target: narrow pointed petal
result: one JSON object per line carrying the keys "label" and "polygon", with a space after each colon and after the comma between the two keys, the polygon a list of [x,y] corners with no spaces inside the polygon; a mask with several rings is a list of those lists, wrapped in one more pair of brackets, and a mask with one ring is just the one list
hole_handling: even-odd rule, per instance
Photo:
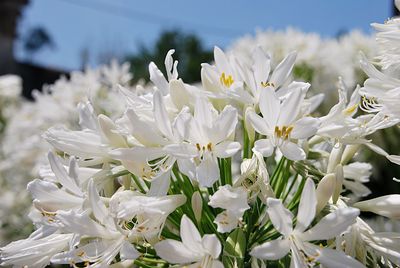
{"label": "narrow pointed petal", "polygon": [[256,114],[253,110],[251,110],[246,113],[248,121],[257,132],[263,135],[268,135],[271,133],[271,129],[265,120],[265,119]]}
{"label": "narrow pointed petal", "polygon": [[317,203],[315,185],[312,179],[308,178],[305,183],[301,197],[297,215],[297,222],[295,230],[302,232],[307,229],[307,228],[311,223],[315,216]]}
{"label": "narrow pointed petal", "polygon": [[256,258],[266,260],[278,260],[282,258],[287,255],[290,250],[290,244],[288,240],[284,239],[279,239],[277,240],[273,240],[269,242],[264,243],[261,245],[254,247],[251,251],[250,255]]}
{"label": "narrow pointed petal", "polygon": [[158,243],[154,245],[157,255],[163,259],[171,263],[178,264],[183,264],[201,260],[202,256],[184,245],[183,243],[172,239],[168,239]]}
{"label": "narrow pointed petal", "polygon": [[168,83],[163,74],[158,68],[154,62],[151,62],[149,65],[150,80],[152,81],[157,88],[161,91],[163,95],[167,95],[169,90],[168,91],[169,88]]}
{"label": "narrow pointed petal", "polygon": [[182,241],[183,244],[187,247],[194,251],[201,252],[202,248],[201,243],[202,243],[202,239],[199,232],[196,227],[190,219],[185,215],[184,214],[181,220],[180,233]]}
{"label": "narrow pointed petal", "polygon": [[318,223],[306,232],[302,234],[302,238],[304,241],[327,240],[335,237],[339,235],[345,231],[348,227],[354,223],[356,219],[359,214],[359,210],[354,208],[340,208],[322,218]]}
{"label": "narrow pointed petal", "polygon": [[167,110],[166,110],[164,102],[163,97],[160,91],[156,90],[154,93],[153,98],[154,105],[153,107],[155,122],[157,125],[161,133],[165,136],[170,139],[173,139],[173,137],[171,125]]}
{"label": "narrow pointed petal", "polygon": [[309,247],[310,251],[314,251],[316,253],[312,255],[314,256],[316,255],[316,261],[320,262],[324,267],[331,268],[365,268],[365,266],[364,265],[353,258],[347,255],[343,252],[338,250],[327,248],[321,248],[311,244],[307,243]]}
{"label": "narrow pointed petal", "polygon": [[281,107],[282,111],[279,116],[278,122],[277,125],[282,126],[287,126],[291,125],[298,116],[305,95],[302,91],[301,89],[295,89],[282,103]]}
{"label": "narrow pointed petal", "polygon": [[269,129],[273,129],[277,124],[277,123],[281,109],[280,101],[276,95],[276,94],[272,87],[267,87],[261,91],[260,96],[259,104],[260,110],[266,123],[267,123]]}
{"label": "narrow pointed petal", "polygon": [[290,235],[292,232],[292,222],[293,216],[291,212],[283,206],[281,200],[272,198],[268,198],[267,200],[267,204],[268,206],[267,211],[270,217],[270,219],[275,228],[282,234],[286,237]]}
{"label": "narrow pointed petal", "polygon": [[293,68],[296,58],[297,54],[296,52],[292,52],[284,58],[275,69],[272,74],[270,80],[270,82],[274,83],[275,87],[277,88],[281,86],[286,80],[290,74]]}
{"label": "narrow pointed petal", "polygon": [[218,258],[220,254],[222,249],[221,244],[219,240],[216,236],[215,234],[206,234],[202,239],[202,245],[205,250],[215,259],[217,259]]}

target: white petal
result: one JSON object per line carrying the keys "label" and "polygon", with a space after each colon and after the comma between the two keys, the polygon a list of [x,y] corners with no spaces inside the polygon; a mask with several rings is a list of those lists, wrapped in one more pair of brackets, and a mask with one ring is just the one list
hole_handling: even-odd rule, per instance
{"label": "white petal", "polygon": [[295,139],[305,139],[311,137],[311,136],[316,134],[320,123],[318,119],[309,117],[305,117],[295,122],[293,129],[291,133],[291,137]]}
{"label": "white petal", "polygon": [[133,245],[126,241],[124,241],[121,248],[120,253],[121,260],[132,260],[137,258],[141,255],[140,254]]}
{"label": "white petal", "polygon": [[296,52],[292,52],[284,58],[275,69],[272,74],[270,80],[275,85],[276,89],[284,83],[291,72],[295,62],[297,54]]}
{"label": "white petal", "polygon": [[220,177],[219,168],[217,164],[217,160],[210,156],[206,156],[197,167],[196,169],[197,179],[198,180],[201,187],[211,187]]}
{"label": "white petal", "polygon": [[195,179],[196,175],[196,167],[194,161],[191,159],[178,159],[177,161],[179,169],[183,174],[187,176],[191,179]]}
{"label": "white petal", "polygon": [[365,268],[365,266],[356,260],[341,251],[327,248],[321,248],[314,246],[318,256],[317,255],[316,261],[320,262],[324,267],[331,268]]}
{"label": "white petal", "polygon": [[183,244],[188,248],[196,252],[202,252],[202,239],[196,227],[190,219],[185,215],[183,215],[181,220],[180,233],[182,241]]}
{"label": "white petal", "polygon": [[271,129],[265,120],[265,119],[256,114],[253,110],[249,110],[246,114],[247,118],[249,122],[257,132],[263,135],[267,135],[271,134]]}
{"label": "white petal", "polygon": [[316,196],[315,185],[312,179],[308,178],[305,184],[302,192],[298,210],[297,217],[297,222],[295,230],[302,232],[310,225],[315,216],[316,210],[317,201]]}
{"label": "white petal", "polygon": [[281,106],[281,110],[278,121],[277,125],[282,126],[287,126],[291,125],[298,115],[305,95],[302,91],[301,89],[296,89],[282,102]]}
{"label": "white petal", "polygon": [[101,130],[102,136],[105,137],[109,144],[114,147],[127,147],[125,140],[121,134],[117,133],[116,128],[117,128],[113,121],[108,117],[102,114],[98,116],[98,120],[99,126]]}
{"label": "white petal", "polygon": [[224,109],[218,116],[214,121],[212,125],[212,132],[208,133],[210,137],[210,141],[213,143],[218,143],[224,140],[232,134],[235,130],[236,124],[237,126],[238,117],[237,110],[231,106],[227,105]]}
{"label": "white petal", "polygon": [[202,245],[205,250],[215,259],[217,259],[218,258],[220,254],[222,249],[221,244],[219,240],[216,236],[215,234],[205,234],[202,240]]}
{"label": "white petal", "polygon": [[166,153],[174,156],[178,158],[193,158],[197,156],[198,156],[198,151],[196,147],[194,145],[186,143],[183,143],[179,144],[170,144],[163,147],[163,149]]}
{"label": "white petal", "polygon": [[292,142],[286,141],[279,147],[282,153],[287,159],[295,161],[304,160],[306,157],[306,155],[303,149],[298,145]]}
{"label": "white petal", "polygon": [[225,141],[216,145],[213,151],[214,151],[215,156],[219,157],[220,158],[227,158],[232,156],[238,152],[241,148],[241,144],[239,142]]}
{"label": "white petal", "polygon": [[301,235],[304,241],[327,240],[339,235],[345,231],[348,227],[354,223],[356,219],[359,214],[359,210],[354,208],[340,208],[327,215],[323,218],[313,227]]}
{"label": "white petal", "polygon": [[102,200],[101,200],[97,190],[94,184],[93,179],[90,179],[88,186],[88,198],[94,215],[97,220],[104,225],[107,223],[111,224],[112,221],[109,214],[107,209]]}
{"label": "white petal", "polygon": [[193,250],[187,247],[182,243],[178,241],[170,239],[168,239],[158,243],[154,245],[157,255],[163,259],[171,263],[177,264],[181,264],[190,263],[196,261],[200,261],[203,255],[197,253]]}
{"label": "white petal", "polygon": [[285,239],[277,239],[279,240],[274,240],[264,243],[261,245],[254,247],[251,251],[250,255],[256,258],[266,260],[278,260],[282,258],[287,255],[290,249],[289,241]]}
{"label": "white petal", "polygon": [[257,140],[254,145],[253,151],[257,152],[261,154],[265,157],[267,157],[271,156],[275,148],[270,139],[259,139],[261,140]]}
{"label": "white petal", "polygon": [[219,261],[217,260],[213,260],[210,268],[224,268],[223,264]]}
{"label": "white petal", "polygon": [[149,65],[150,80],[154,83],[157,88],[164,94],[162,95],[167,95],[169,90],[168,83],[163,74],[158,68],[154,62],[151,62]]}
{"label": "white petal", "polygon": [[70,192],[80,196],[84,195],[83,194],[81,190],[73,179],[69,177],[69,176],[65,168],[61,163],[57,156],[56,156],[51,152],[49,152],[48,155],[49,165],[50,163],[51,168],[55,175],[57,179],[62,185],[64,187],[70,191]]}
{"label": "white petal", "polygon": [[160,91],[156,90],[154,93],[153,98],[153,107],[155,122],[157,125],[161,133],[163,133],[167,138],[172,139],[173,139],[173,137],[170,120],[164,103],[163,97]]}
{"label": "white petal", "polygon": [[261,47],[258,46],[254,49],[252,57],[254,63],[252,67],[253,67],[254,76],[257,84],[257,87],[261,87],[261,82],[267,82],[269,77],[270,69],[270,57],[266,55]]}
{"label": "white petal", "polygon": [[[215,46],[214,49],[214,55],[215,63],[219,71],[226,72],[230,72],[231,70],[229,62],[225,54],[219,47]],[[234,75],[229,73],[229,74],[226,75]]]}
{"label": "white petal", "polygon": [[170,170],[167,171],[162,173],[156,177],[152,178],[151,183],[150,189],[148,193],[146,194],[149,196],[165,196],[167,193],[169,189],[170,183]]}
{"label": "white petal", "polygon": [[272,223],[277,230],[286,237],[287,236],[289,236],[292,232],[292,222],[293,216],[291,212],[283,206],[281,200],[272,198],[268,198],[267,201],[268,208],[267,209],[268,214]]}
{"label": "white petal", "polygon": [[276,95],[274,90],[272,87],[268,87],[264,89],[263,89],[260,94],[259,107],[265,121],[270,129],[273,129],[277,124],[277,123],[281,109],[280,101]]}
{"label": "white petal", "polygon": [[228,210],[225,210],[217,215],[214,221],[215,224],[217,224],[217,231],[220,233],[226,233],[230,232],[237,227],[240,219],[237,214],[232,212]]}

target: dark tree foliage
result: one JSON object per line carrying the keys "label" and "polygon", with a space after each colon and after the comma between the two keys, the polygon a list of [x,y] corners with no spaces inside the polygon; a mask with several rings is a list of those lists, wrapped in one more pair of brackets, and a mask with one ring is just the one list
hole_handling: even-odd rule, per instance
{"label": "dark tree foliage", "polygon": [[41,49],[46,46],[53,48],[55,46],[51,37],[48,33],[47,30],[41,27],[36,27],[32,29],[31,28],[27,35],[23,38],[23,46],[25,51],[29,54],[33,54]]}
{"label": "dark tree foliage", "polygon": [[136,55],[128,56],[127,59],[131,64],[131,68],[134,75],[134,82],[143,79],[149,81],[148,65],[152,60],[159,68],[165,74],[164,62],[165,56],[170,49],[175,49],[174,58],[179,61],[178,66],[179,77],[188,83],[196,82],[200,81],[200,75],[201,63],[210,62],[213,60],[213,51],[204,48],[200,39],[195,34],[186,34],[176,30],[163,32],[152,48],[149,48],[142,46]]}

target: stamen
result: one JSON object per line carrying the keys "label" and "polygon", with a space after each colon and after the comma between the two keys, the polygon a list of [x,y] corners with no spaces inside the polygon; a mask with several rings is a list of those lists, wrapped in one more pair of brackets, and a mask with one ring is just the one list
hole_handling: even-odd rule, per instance
{"label": "stamen", "polygon": [[224,86],[229,88],[234,82],[232,75],[228,75],[228,76],[223,72],[220,77],[220,81]]}
{"label": "stamen", "polygon": [[261,81],[261,86],[265,88],[271,86],[271,87],[275,87],[274,83],[272,82],[265,81],[267,82],[265,82]]}

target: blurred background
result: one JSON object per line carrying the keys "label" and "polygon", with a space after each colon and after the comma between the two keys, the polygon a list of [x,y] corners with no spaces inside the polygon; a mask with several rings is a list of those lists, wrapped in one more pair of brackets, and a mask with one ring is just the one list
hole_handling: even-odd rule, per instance
{"label": "blurred background", "polygon": [[0,68],[0,74],[15,73],[23,76],[24,96],[30,98],[30,91],[34,88],[40,89],[44,82],[51,83],[62,74],[88,66],[95,66],[108,62],[113,58],[132,61],[135,67],[135,77],[145,77],[148,63],[152,60],[156,62],[164,58],[166,51],[172,47],[176,48],[179,61],[184,62],[192,62],[197,68],[189,68],[186,81],[191,82],[199,77],[189,73],[198,73],[199,62],[211,61],[211,52],[214,45],[226,48],[245,35],[254,35],[257,30],[284,30],[290,25],[303,32],[315,32],[324,37],[337,37],[357,28],[365,33],[371,32],[370,23],[383,21],[393,15],[394,9],[391,1],[387,0],[354,0],[320,1],[316,0],[294,1],[252,1],[251,6],[245,1],[217,1],[207,0],[188,3],[183,0],[170,1],[86,0],[0,0],[0,57],[2,61]]}
{"label": "blurred background", "polygon": [[[294,79],[311,82],[313,94],[324,93],[326,97],[319,114],[325,114],[330,107],[337,102],[337,76],[341,76],[351,90],[358,84],[362,85],[366,77],[358,66],[358,54],[361,49],[371,60],[375,56],[376,44],[370,24],[374,22],[382,23],[388,18],[397,14],[391,0],[346,0],[324,1],[317,0],[289,1],[272,0],[268,1],[216,1],[212,0],[192,1],[179,0],[169,1],[87,0],[0,0],[0,75],[14,74],[21,78],[9,77],[0,81],[0,245],[29,234],[32,229],[28,216],[31,199],[25,189],[28,182],[39,175],[37,168],[49,148],[41,139],[41,134],[49,127],[58,124],[74,129],[77,125],[76,104],[90,94],[95,96],[99,111],[109,115],[117,114],[118,99],[112,93],[117,82],[133,89],[138,84],[145,88],[149,79],[148,64],[153,60],[163,72],[164,58],[169,49],[175,48],[174,58],[178,60],[179,76],[187,83],[200,82],[200,63],[213,61],[213,47],[216,45],[239,56],[248,57],[255,46],[260,45],[274,56],[275,66],[289,51],[298,50],[298,58],[293,73]],[[400,167],[366,150],[359,159],[373,163],[372,180],[367,184],[373,193],[368,198],[384,194],[400,192],[400,184],[392,181],[393,177],[400,177]],[[371,138],[391,154],[400,154],[399,127],[394,127]]]}

